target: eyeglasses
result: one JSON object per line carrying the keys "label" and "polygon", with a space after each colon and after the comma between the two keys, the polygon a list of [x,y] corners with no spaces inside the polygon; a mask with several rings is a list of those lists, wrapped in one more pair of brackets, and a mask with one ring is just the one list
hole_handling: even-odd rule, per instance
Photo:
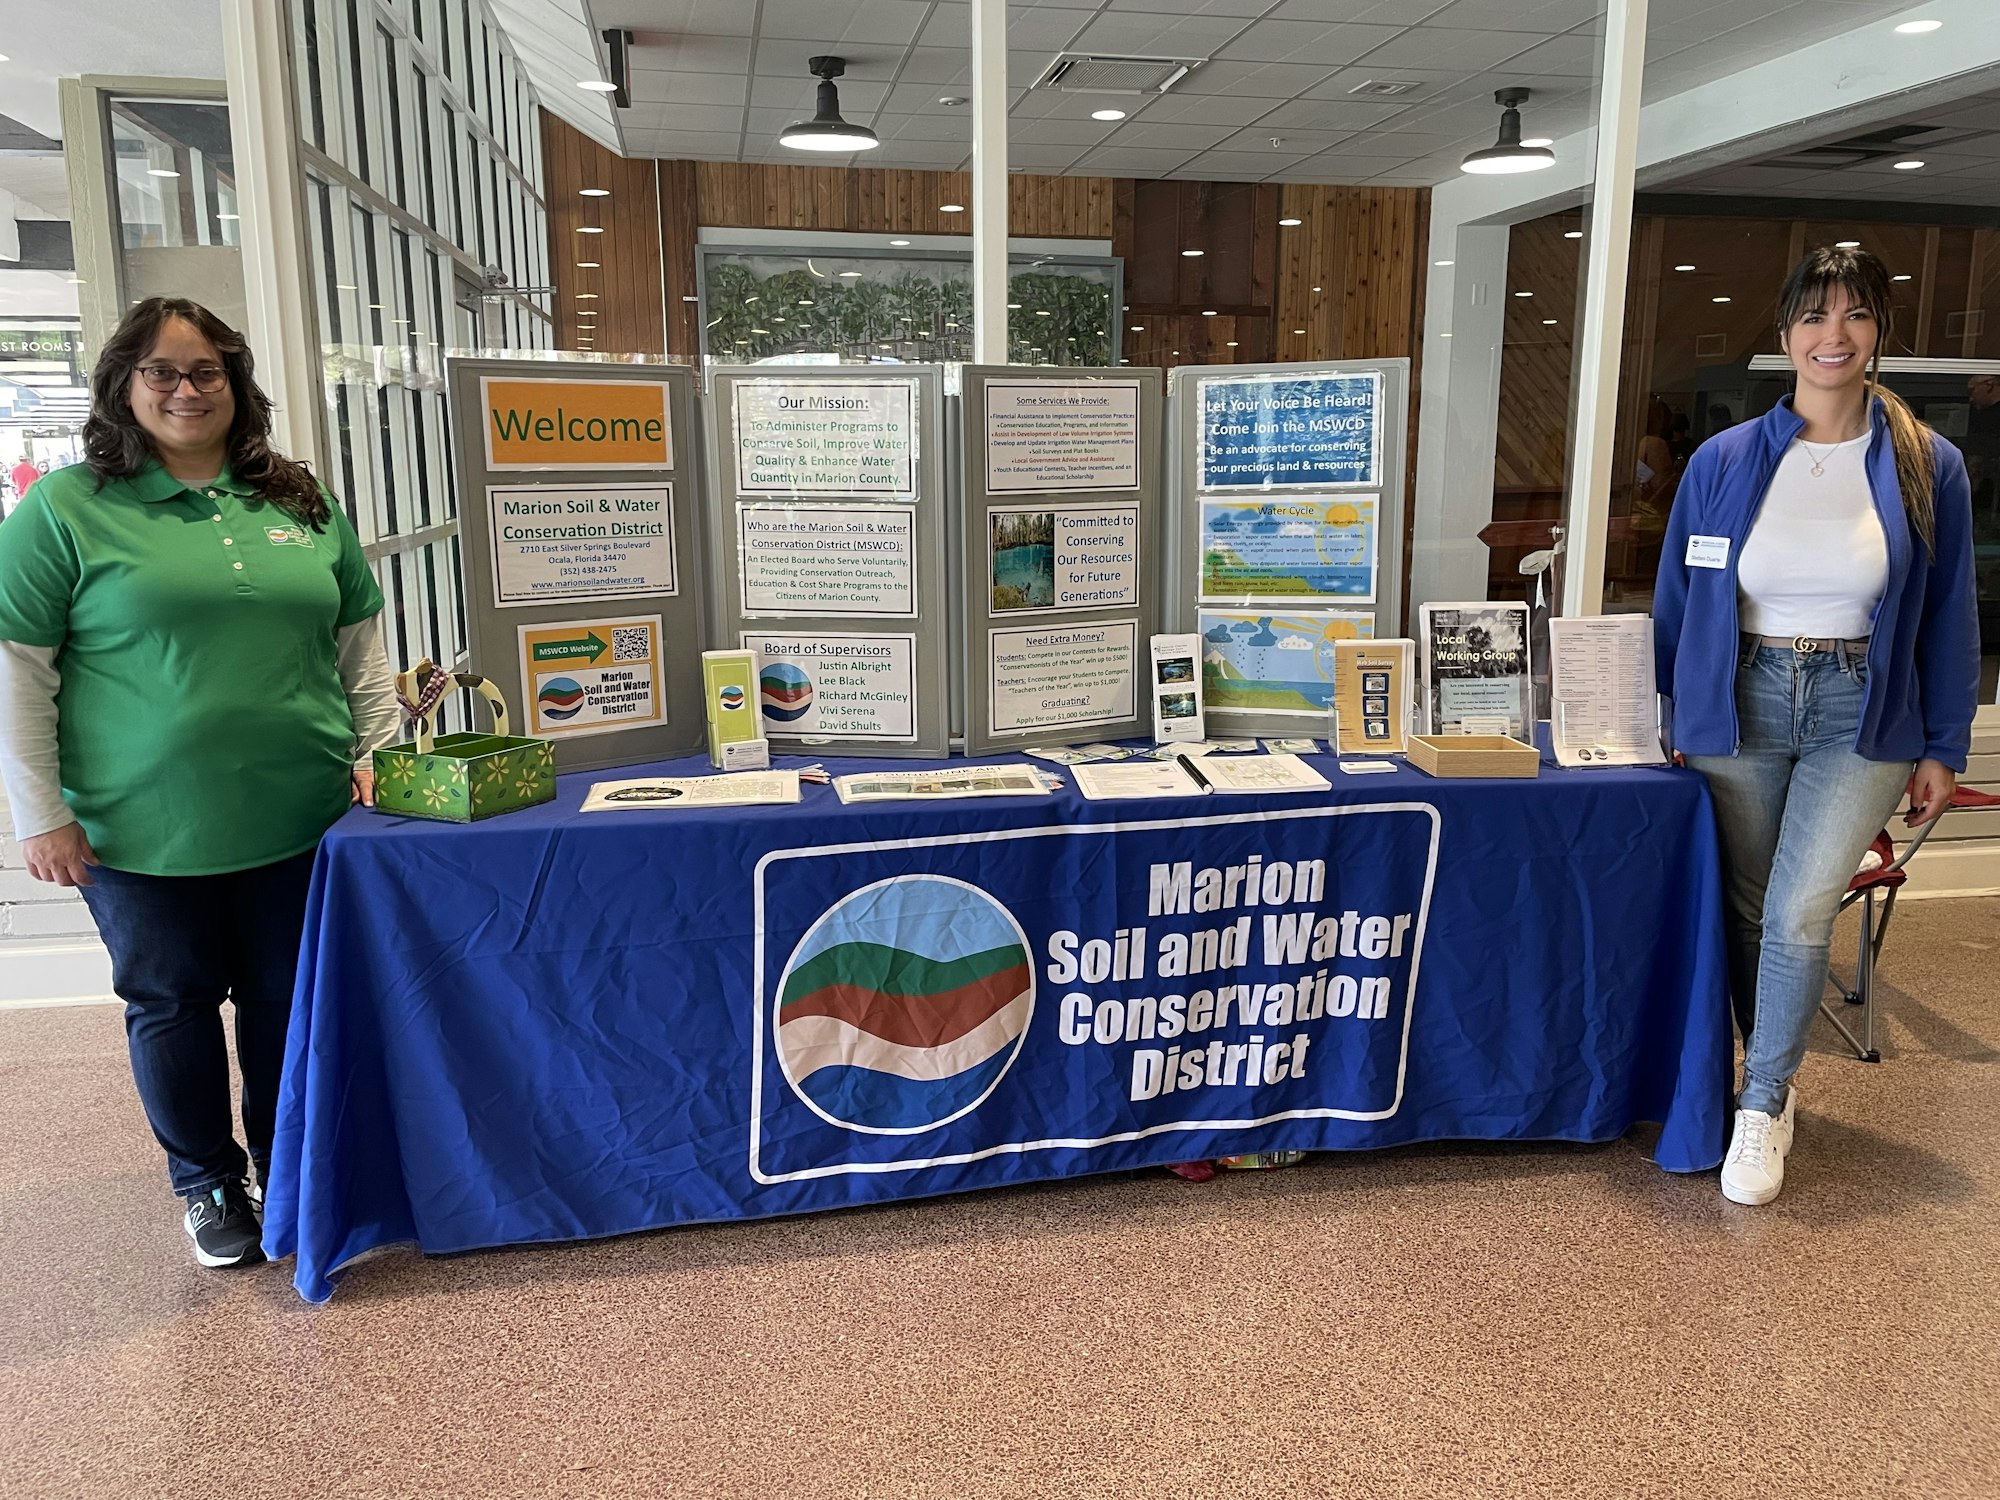
{"label": "eyeglasses", "polygon": [[172,393],[178,389],[184,379],[189,382],[197,393],[211,394],[221,390],[228,382],[228,373],[223,367],[215,365],[203,365],[185,372],[170,364],[159,363],[139,367],[138,374],[148,388],[159,393]]}

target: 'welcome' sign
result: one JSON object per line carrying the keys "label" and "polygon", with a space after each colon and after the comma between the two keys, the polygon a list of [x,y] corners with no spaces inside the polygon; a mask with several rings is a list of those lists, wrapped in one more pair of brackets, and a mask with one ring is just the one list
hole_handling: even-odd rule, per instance
{"label": "'welcome' sign", "polygon": [[484,377],[481,382],[487,464],[493,470],[532,469],[650,470],[673,467],[673,446],[665,383],[649,381],[565,381]]}

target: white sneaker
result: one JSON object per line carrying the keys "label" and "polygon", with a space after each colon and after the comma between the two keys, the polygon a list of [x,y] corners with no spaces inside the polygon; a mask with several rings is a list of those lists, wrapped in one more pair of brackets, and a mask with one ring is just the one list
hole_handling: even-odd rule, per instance
{"label": "white sneaker", "polygon": [[1785,1158],[1793,1141],[1796,1089],[1789,1091],[1784,1111],[1776,1116],[1758,1110],[1740,1109],[1736,1112],[1733,1134],[1721,1174],[1721,1188],[1726,1200],[1752,1206],[1767,1204],[1778,1196],[1783,1184]]}

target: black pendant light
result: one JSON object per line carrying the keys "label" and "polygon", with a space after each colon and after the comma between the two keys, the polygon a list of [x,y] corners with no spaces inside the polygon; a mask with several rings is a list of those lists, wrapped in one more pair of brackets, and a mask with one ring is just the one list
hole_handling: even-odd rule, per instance
{"label": "black pendant light", "polygon": [[1510,87],[1497,90],[1494,98],[1503,110],[1497,141],[1493,147],[1472,153],[1462,160],[1462,170],[1468,173],[1488,175],[1523,173],[1542,169],[1555,165],[1555,154],[1546,147],[1529,147],[1522,144],[1519,107],[1531,96],[1531,90],[1524,87]]}
{"label": "black pendant light", "polygon": [[816,115],[811,120],[795,123],[785,129],[779,137],[780,144],[795,149],[824,152],[850,152],[875,148],[880,143],[872,129],[846,122],[840,114],[837,88],[832,80],[845,74],[845,60],[837,56],[816,56],[808,60],[809,71],[819,79]]}

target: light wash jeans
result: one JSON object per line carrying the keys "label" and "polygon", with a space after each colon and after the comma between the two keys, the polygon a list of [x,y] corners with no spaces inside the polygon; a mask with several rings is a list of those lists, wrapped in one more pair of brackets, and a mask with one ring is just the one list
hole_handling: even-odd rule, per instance
{"label": "light wash jeans", "polygon": [[1852,750],[1867,674],[1866,663],[1828,650],[1801,656],[1791,649],[1749,645],[1739,655],[1735,695],[1740,729],[1736,756],[1689,756],[1687,762],[1708,779],[1715,807],[1725,872],[1732,1004],[1746,1044],[1740,1108],[1781,1113],[1826,986],[1830,937],[1839,906],[1864,852],[1898,806],[1914,764],[1866,760]]}

